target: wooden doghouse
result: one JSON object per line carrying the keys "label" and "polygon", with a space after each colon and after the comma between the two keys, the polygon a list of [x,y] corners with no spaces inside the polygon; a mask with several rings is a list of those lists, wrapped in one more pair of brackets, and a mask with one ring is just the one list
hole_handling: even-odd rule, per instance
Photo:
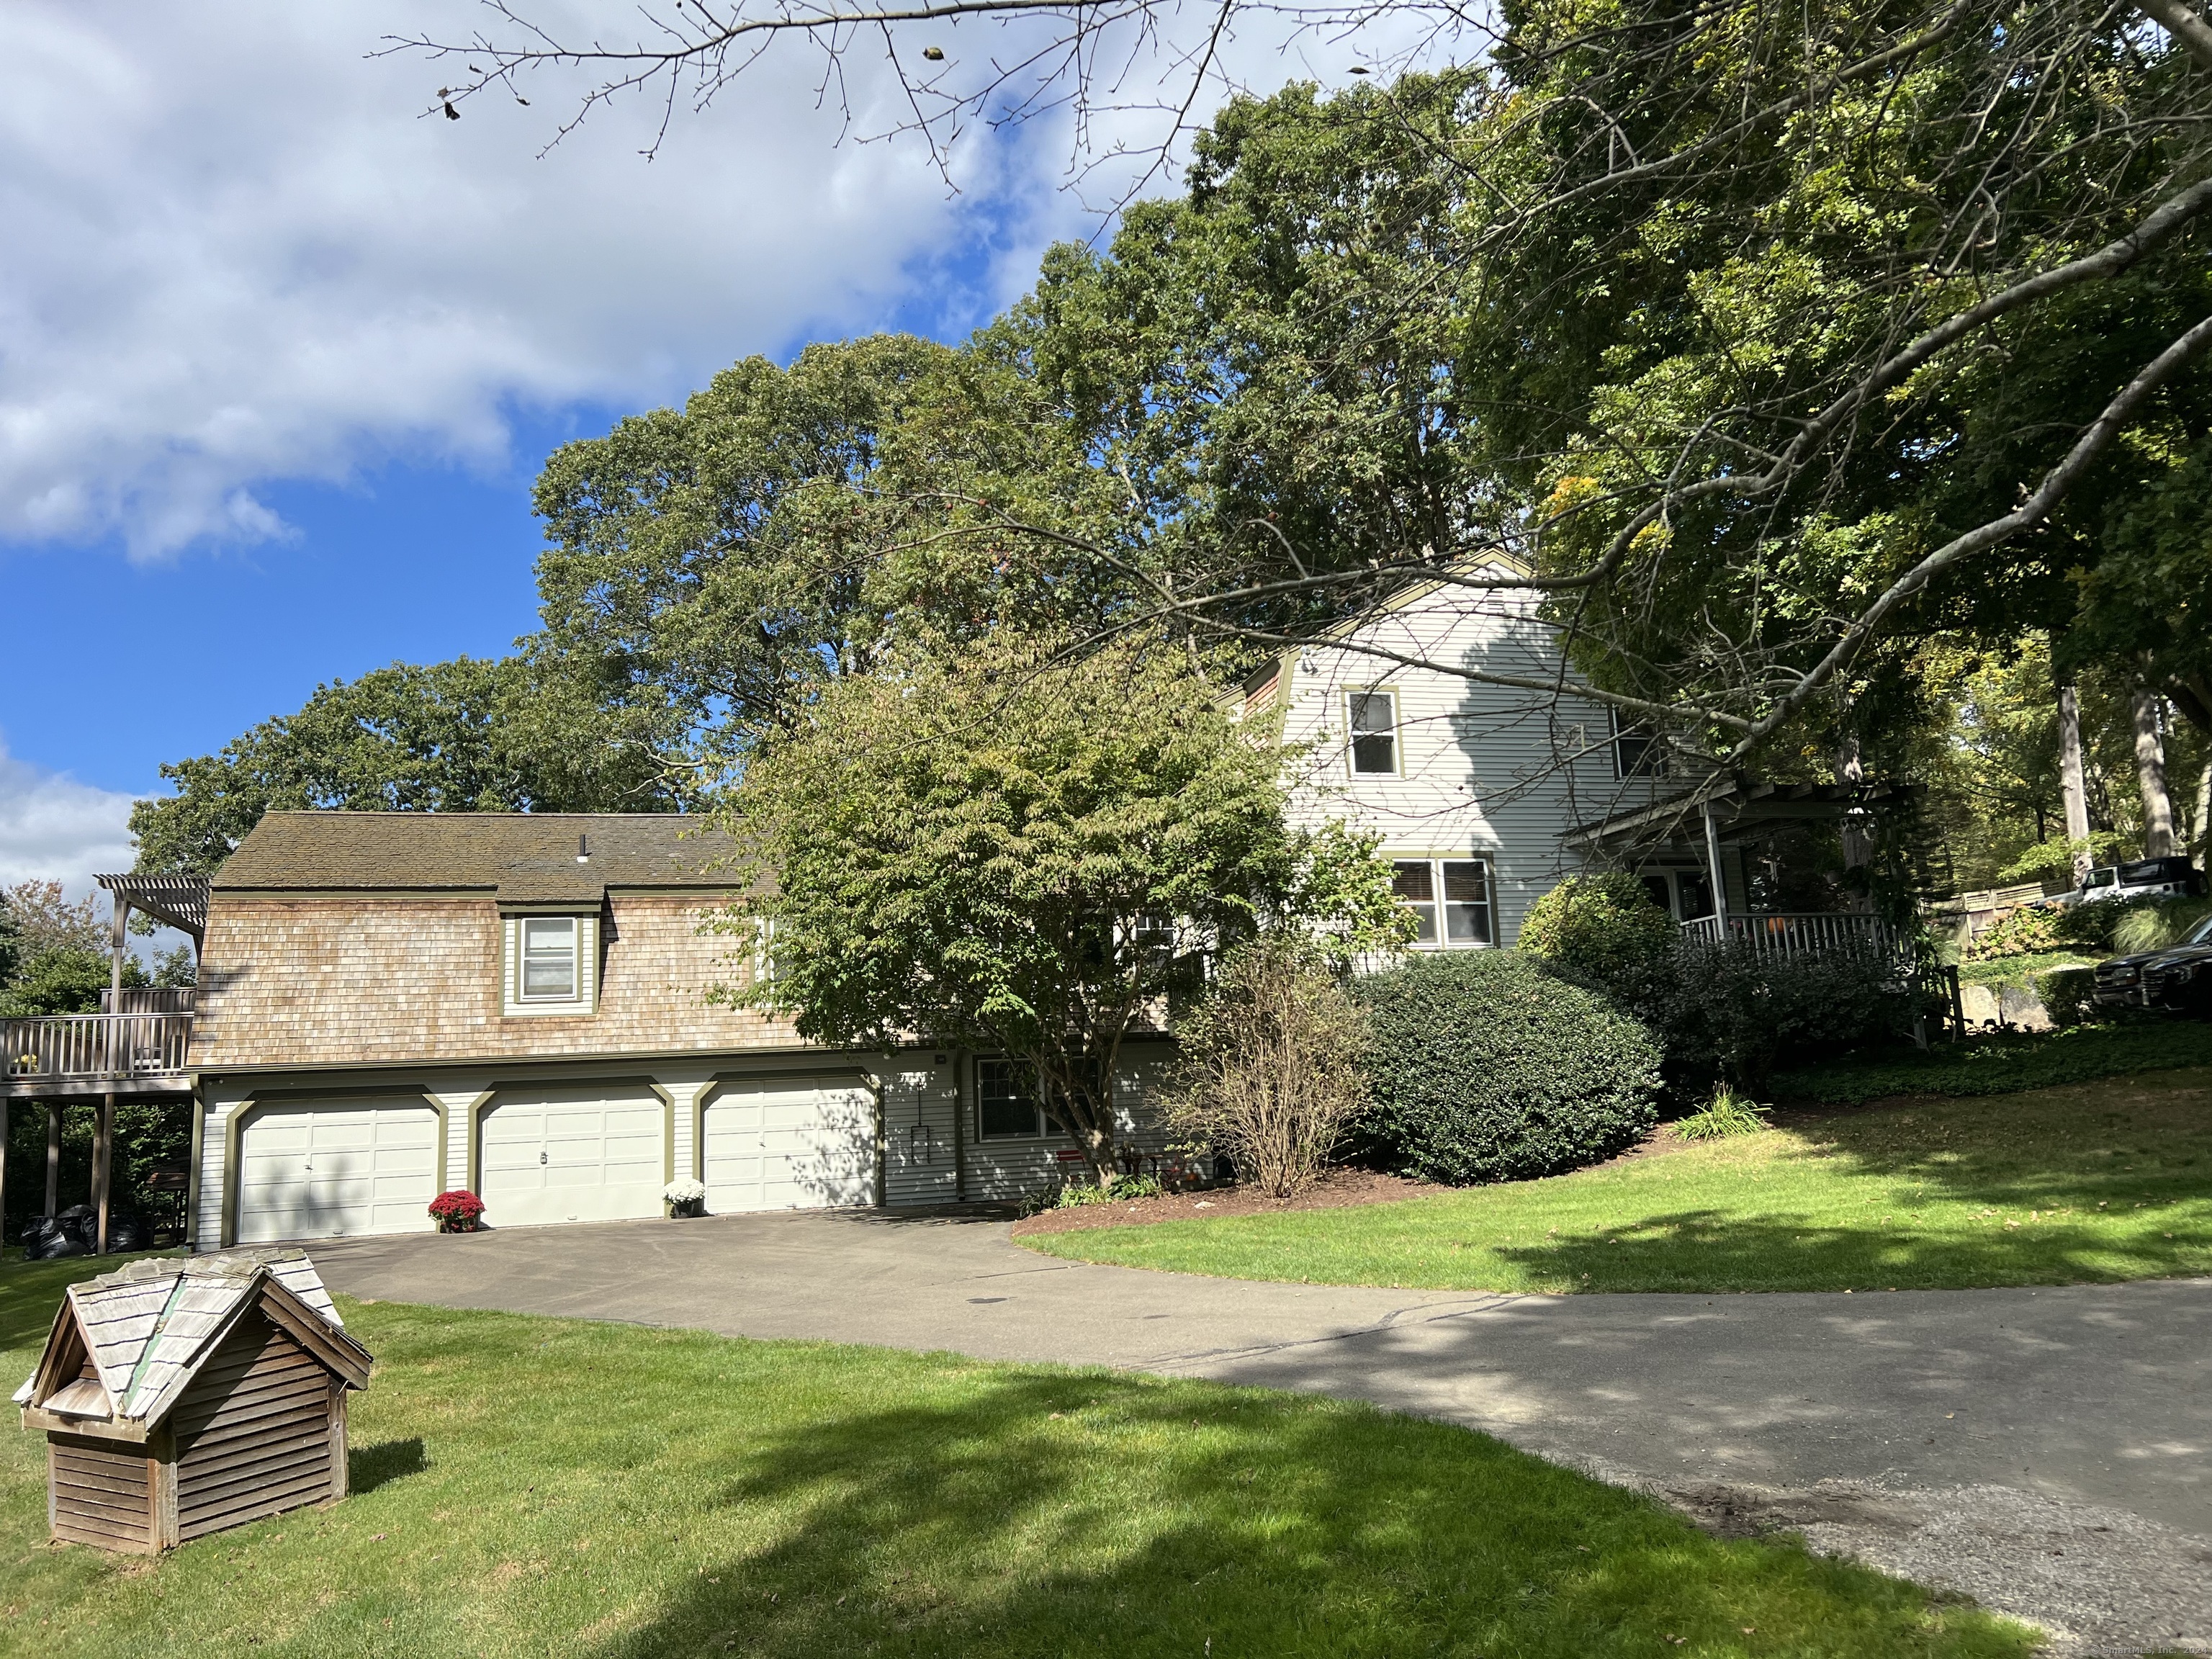
{"label": "wooden doghouse", "polygon": [[346,1331],[308,1257],[292,1250],[240,1253],[203,1258],[143,1261],[69,1288],[36,1371],[15,1395],[27,1428],[46,1431],[49,1441],[49,1523],[56,1540],[144,1553],[288,1510],[339,1499],[347,1493],[346,1392],[368,1384],[372,1358]]}

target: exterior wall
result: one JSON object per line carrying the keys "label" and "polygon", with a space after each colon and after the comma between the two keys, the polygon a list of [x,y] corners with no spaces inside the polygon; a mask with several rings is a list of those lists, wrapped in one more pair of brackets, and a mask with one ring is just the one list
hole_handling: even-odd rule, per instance
{"label": "exterior wall", "polygon": [[[1492,942],[1510,945],[1528,904],[1583,863],[1560,843],[1564,831],[1656,798],[1653,780],[1616,778],[1608,709],[1590,701],[1469,681],[1434,669],[1413,668],[1322,640],[1287,658],[1268,706],[1282,707],[1285,741],[1315,744],[1294,793],[1294,814],[1310,824],[1334,817],[1381,833],[1385,857],[1482,857],[1492,864]],[[1548,682],[1564,672],[1551,628],[1533,619],[1533,597],[1449,589],[1410,602],[1359,629],[1350,640],[1389,652]],[[1355,776],[1351,770],[1346,695],[1352,690],[1395,690],[1398,702],[1399,770],[1395,776]]]}
{"label": "exterior wall", "polygon": [[159,1464],[145,1445],[52,1432],[48,1435],[50,1530],[54,1540],[125,1553],[150,1553],[156,1547],[155,1509]]}
{"label": "exterior wall", "polygon": [[708,1003],[708,989],[744,971],[730,937],[697,932],[703,896],[611,894],[597,1012],[580,1018],[501,1012],[501,920],[492,897],[347,896],[263,897],[217,891],[211,901],[191,1061],[202,1073],[248,1066],[417,1065],[524,1056],[701,1053],[799,1046],[787,1023]]}
{"label": "exterior wall", "polygon": [[[972,1062],[963,1066],[959,1097],[964,1146],[962,1197],[969,1200],[1009,1200],[1054,1184],[1084,1168],[1059,1156],[1073,1146],[1065,1135],[982,1141],[976,1133],[975,1068]],[[1165,1042],[1150,1042],[1125,1047],[1115,1073],[1114,1087],[1117,1119],[1126,1146],[1152,1154],[1165,1151],[1166,1137],[1156,1109],[1156,1095],[1170,1050]]]}
{"label": "exterior wall", "polygon": [[177,1508],[179,1541],[343,1494],[342,1394],[324,1366],[257,1312],[249,1314],[198,1373],[169,1419],[177,1452]]}

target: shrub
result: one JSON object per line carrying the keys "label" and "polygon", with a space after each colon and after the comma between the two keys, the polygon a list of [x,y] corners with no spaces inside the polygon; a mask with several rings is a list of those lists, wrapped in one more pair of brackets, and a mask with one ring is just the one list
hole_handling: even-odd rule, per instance
{"label": "shrub", "polygon": [[1674,1132],[1682,1139],[1698,1141],[1718,1139],[1757,1133],[1766,1127],[1765,1115],[1769,1109],[1749,1101],[1725,1087],[1717,1090],[1709,1105],[1676,1121]]}
{"label": "shrub", "polygon": [[1939,1012],[1930,993],[1915,988],[1896,958],[1881,951],[1830,951],[1799,956],[1780,956],[1736,940],[1725,943],[1686,941],[1677,946],[1650,1015],[1664,1037],[1676,1091],[1700,1097],[1723,1079],[1738,1088],[1763,1089],[1778,1060],[1908,1039],[1917,1019]]}
{"label": "shrub", "polygon": [[2106,1012],[2094,1001],[2094,969],[2087,966],[2051,969],[2033,977],[2033,986],[2055,1026],[2067,1028],[2094,1023],[2105,1018]]}
{"label": "shrub", "polygon": [[438,1223],[439,1231],[447,1232],[463,1232],[477,1231],[486,1206],[479,1197],[466,1189],[457,1189],[439,1194],[428,1206],[428,1212]]}
{"label": "shrub", "polygon": [[2061,936],[2057,921],[2063,912],[2051,908],[2021,906],[1972,939],[1961,953],[1966,960],[1976,961],[2047,953],[2065,948],[2070,941]]}
{"label": "shrub", "polygon": [[1665,955],[1679,933],[1672,918],[1652,897],[1640,879],[1632,875],[1618,872],[1570,878],[1536,900],[1528,909],[1519,933],[1519,950],[1570,969],[1574,977],[1608,987],[1621,985],[1645,973]]}
{"label": "shrub", "polygon": [[2123,955],[2160,950],[2176,943],[2212,910],[2212,899],[2180,898],[2153,900],[2114,907],[2123,911],[2110,929],[2112,948]]}
{"label": "shrub", "polygon": [[1565,980],[1531,957],[1504,951],[1419,953],[1401,968],[1371,976],[1358,987],[1371,1026],[1366,1067],[1376,1103],[1363,1127],[1373,1154],[1406,1173],[1455,1184],[1534,1177],[1601,1160],[1633,1142],[1655,1122],[1661,1052],[1650,1032],[1596,993]]}
{"label": "shrub", "polygon": [[1165,1100],[1166,1123],[1194,1150],[1226,1154],[1240,1176],[1273,1197],[1287,1198],[1311,1185],[1370,1099],[1359,1059],[1366,1040],[1366,1020],[1305,938],[1271,933],[1230,957],[1204,1000],[1178,1026],[1179,1062]]}
{"label": "shrub", "polygon": [[[1046,1193],[1035,1206],[1036,1210],[1076,1208],[1164,1196],[1165,1188],[1157,1177],[1147,1175],[1122,1176],[1109,1188],[1087,1182],[1072,1181]],[[1025,1212],[1031,1212],[1025,1205]]]}

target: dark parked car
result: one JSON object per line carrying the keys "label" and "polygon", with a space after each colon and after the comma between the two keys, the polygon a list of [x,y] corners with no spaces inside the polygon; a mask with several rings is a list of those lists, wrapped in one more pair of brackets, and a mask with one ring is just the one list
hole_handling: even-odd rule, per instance
{"label": "dark parked car", "polygon": [[2206,917],[2179,941],[2157,950],[2115,958],[2098,965],[2094,973],[2094,999],[2100,1005],[2166,1009],[2212,1018],[2212,917]]}

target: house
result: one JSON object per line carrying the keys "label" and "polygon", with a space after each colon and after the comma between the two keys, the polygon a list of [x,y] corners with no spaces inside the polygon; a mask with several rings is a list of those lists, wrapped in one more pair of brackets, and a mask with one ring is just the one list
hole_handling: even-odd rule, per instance
{"label": "house", "polygon": [[36,1369],[14,1396],[27,1427],[48,1435],[50,1528],[57,1540],[131,1553],[150,1553],[286,1510],[340,1499],[347,1494],[347,1394],[368,1385],[371,1357],[349,1334],[307,1257],[297,1251],[142,1261],[68,1288]]}
{"label": "house", "polygon": [[[1009,1062],[927,1042],[878,1054],[823,1049],[783,1021],[714,998],[752,973],[750,939],[702,925],[729,896],[729,843],[684,817],[282,812],[267,815],[207,884],[187,892],[172,878],[109,878],[120,915],[134,905],[191,929],[201,943],[199,987],[173,1006],[0,1026],[11,1066],[0,1097],[46,1103],[54,1146],[63,1103],[143,1097],[183,1102],[193,1125],[189,1234],[197,1248],[429,1229],[426,1205],[441,1189],[476,1191],[495,1228],[657,1216],[672,1179],[702,1181],[710,1212],[844,1205],[915,1206],[1012,1197],[1048,1184],[1075,1158]],[[1896,791],[1674,775],[1656,743],[1577,686],[1529,592],[1434,582],[1408,586],[1377,612],[1288,648],[1243,685],[1247,716],[1277,718],[1297,753],[1291,810],[1310,823],[1334,817],[1376,832],[1425,951],[1510,945],[1530,903],[1565,876],[1592,867],[1634,870],[1689,933],[1787,952],[1887,939],[1878,919],[1836,906],[1784,904],[1787,842],[1814,825],[1825,836],[1884,809]],[[1113,1086],[1122,1127],[1140,1148],[1160,1143],[1144,1106],[1166,1051],[1156,1033],[1132,1042]]]}
{"label": "house", "polygon": [[1285,742],[1300,747],[1293,810],[1310,823],[1334,817],[1375,833],[1420,931],[1415,949],[1472,949],[1512,944],[1529,904],[1566,877],[1593,868],[1632,870],[1686,930],[1788,951],[1888,936],[1875,917],[1784,903],[1788,842],[1810,826],[1825,836],[1906,793],[1844,785],[1772,785],[1724,774],[1683,776],[1652,737],[1582,690],[1532,592],[1439,580],[1410,583],[1370,615],[1317,635],[1260,666],[1242,688],[1246,715],[1279,717]]}

